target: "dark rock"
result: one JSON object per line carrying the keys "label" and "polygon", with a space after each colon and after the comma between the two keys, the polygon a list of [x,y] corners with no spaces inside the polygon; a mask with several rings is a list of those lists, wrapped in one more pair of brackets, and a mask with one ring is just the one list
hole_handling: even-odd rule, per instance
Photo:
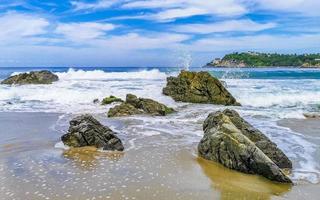
{"label": "dark rock", "polygon": [[33,71],[29,73],[24,73],[12,76],[2,81],[1,84],[15,84],[19,85],[30,84],[50,84],[53,82],[58,81],[58,76],[49,71],[45,70],[41,71]]}
{"label": "dark rock", "polygon": [[139,98],[136,96],[131,94],[127,94],[126,99],[126,101],[121,104],[114,107],[109,110],[108,115],[110,117],[114,117],[125,116],[141,114],[149,114],[159,116],[164,116],[166,115],[174,112],[174,109],[168,107],[163,104],[162,104],[151,99],[143,98]]}
{"label": "dark rock", "polygon": [[124,101],[120,98],[118,98],[116,97],[111,95],[111,96],[104,98],[101,103],[102,105],[106,105],[110,104],[114,102],[122,102]]}
{"label": "dark rock", "polygon": [[240,105],[217,78],[213,77],[207,72],[197,72],[181,71],[178,77],[167,77],[167,84],[165,88],[163,88],[163,94],[170,96],[176,101],[188,102],[195,103],[205,103],[227,105],[233,105],[238,106]]}
{"label": "dark rock", "polygon": [[96,104],[100,103],[100,100],[99,99],[95,99],[94,98],[93,103]]}
{"label": "dark rock", "polygon": [[119,105],[117,105],[114,107],[109,109],[108,113],[108,117],[116,117],[127,116],[141,114],[145,113],[141,110],[136,108],[132,105],[127,103],[123,103]]}
{"label": "dark rock", "polygon": [[222,119],[223,115],[228,116],[233,124],[241,131],[241,133],[247,137],[263,152],[276,164],[282,169],[286,168],[291,169],[292,167],[292,163],[286,155],[279,149],[275,143],[274,143],[260,131],[254,127],[246,121],[234,110],[227,109],[222,112],[219,111],[214,113],[209,114],[209,115],[205,121],[203,127],[205,132],[218,124],[219,124]]}
{"label": "dark rock", "polygon": [[211,113],[205,121],[203,126],[204,130],[204,136],[198,146],[198,151],[200,156],[206,159],[218,162],[227,167],[241,172],[261,175],[271,180],[281,182],[291,183],[291,181],[280,168],[291,168],[292,166],[291,162],[280,149],[264,135],[241,118],[235,111],[230,110],[226,110],[223,112],[219,112]]}
{"label": "dark rock", "polygon": [[98,148],[102,148],[105,150],[112,150],[123,151],[124,147],[121,141],[112,130],[105,126],[104,126],[91,115],[86,114],[75,118],[70,121],[70,126],[67,134],[63,135],[61,138],[64,144],[72,147],[76,147],[93,146]]}

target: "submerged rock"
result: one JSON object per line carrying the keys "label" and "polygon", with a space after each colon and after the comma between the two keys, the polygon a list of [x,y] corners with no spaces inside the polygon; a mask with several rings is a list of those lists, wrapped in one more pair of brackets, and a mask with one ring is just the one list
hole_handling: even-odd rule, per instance
{"label": "submerged rock", "polygon": [[92,116],[88,114],[86,114],[75,118],[70,121],[70,126],[67,134],[63,135],[61,138],[64,144],[72,147],[76,147],[93,146],[98,148],[102,148],[105,150],[112,150],[123,151],[124,147],[121,141],[111,129],[103,125]]}
{"label": "submerged rock", "polygon": [[172,97],[176,101],[188,102],[195,103],[205,103],[227,105],[233,105],[238,106],[240,105],[217,78],[213,77],[207,72],[196,72],[183,71],[176,77],[167,77],[167,84],[165,88],[162,89],[164,94]]}
{"label": "submerged rock", "polygon": [[174,109],[168,107],[163,104],[160,103],[151,99],[143,98],[139,98],[136,96],[131,94],[127,94],[126,99],[126,101],[119,105],[115,106],[115,107],[110,109],[108,113],[108,117],[116,117],[133,115],[142,114],[147,114],[159,116],[164,116],[166,115],[174,112]]}
{"label": "submerged rock", "polygon": [[123,102],[123,100],[122,99],[111,95],[112,96],[107,97],[102,100],[101,105],[106,105],[110,104],[114,102]]}
{"label": "submerged rock", "polygon": [[45,70],[41,71],[33,71],[29,73],[23,73],[16,75],[10,77],[2,81],[1,84],[15,84],[19,85],[30,84],[50,84],[53,82],[58,81],[58,76],[49,71]]}
{"label": "submerged rock", "polygon": [[258,130],[253,127],[239,116],[235,111],[230,110],[226,110],[222,112],[218,111],[210,114],[204,123],[204,136],[198,146],[198,151],[200,156],[206,159],[218,162],[226,167],[246,173],[261,175],[273,181],[291,183],[291,181],[282,170],[282,168],[292,168],[291,162],[279,148]]}
{"label": "submerged rock", "polygon": [[320,113],[303,113],[304,117],[308,119],[320,119]]}
{"label": "submerged rock", "polygon": [[96,104],[100,103],[100,100],[99,99],[95,99],[94,98],[93,103]]}

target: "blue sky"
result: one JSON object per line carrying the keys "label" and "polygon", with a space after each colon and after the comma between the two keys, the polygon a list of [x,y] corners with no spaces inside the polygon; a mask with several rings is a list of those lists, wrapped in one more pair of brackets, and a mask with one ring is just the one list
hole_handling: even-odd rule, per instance
{"label": "blue sky", "polygon": [[266,52],[293,53],[309,53],[320,52],[320,0],[314,0],[69,0],[27,0],[0,0],[0,67],[51,66],[81,67],[110,66],[181,66],[185,65],[200,66],[208,62],[212,59],[234,51],[246,51],[250,50]]}

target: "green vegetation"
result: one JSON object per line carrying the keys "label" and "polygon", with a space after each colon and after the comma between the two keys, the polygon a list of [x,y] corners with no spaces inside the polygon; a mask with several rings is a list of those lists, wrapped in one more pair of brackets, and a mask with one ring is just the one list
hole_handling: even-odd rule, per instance
{"label": "green vegetation", "polygon": [[320,67],[320,53],[316,54],[305,54],[301,55],[293,54],[262,53],[252,52],[248,52],[244,53],[234,53],[225,55],[221,60],[217,59],[208,65],[217,66],[233,66],[231,65],[242,66],[259,67],[264,66],[268,67],[273,66],[279,66],[306,67],[310,67],[315,66]]}

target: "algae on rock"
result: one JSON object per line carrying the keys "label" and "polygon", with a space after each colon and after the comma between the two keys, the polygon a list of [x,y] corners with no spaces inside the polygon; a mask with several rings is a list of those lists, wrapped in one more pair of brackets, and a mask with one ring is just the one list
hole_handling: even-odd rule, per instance
{"label": "algae on rock", "polygon": [[236,100],[223,85],[218,79],[212,76],[207,72],[198,72],[183,71],[176,77],[167,77],[167,84],[165,88],[163,88],[163,94],[170,96],[176,101],[188,102],[193,103],[206,103],[210,104],[231,105],[238,106],[240,105]]}

